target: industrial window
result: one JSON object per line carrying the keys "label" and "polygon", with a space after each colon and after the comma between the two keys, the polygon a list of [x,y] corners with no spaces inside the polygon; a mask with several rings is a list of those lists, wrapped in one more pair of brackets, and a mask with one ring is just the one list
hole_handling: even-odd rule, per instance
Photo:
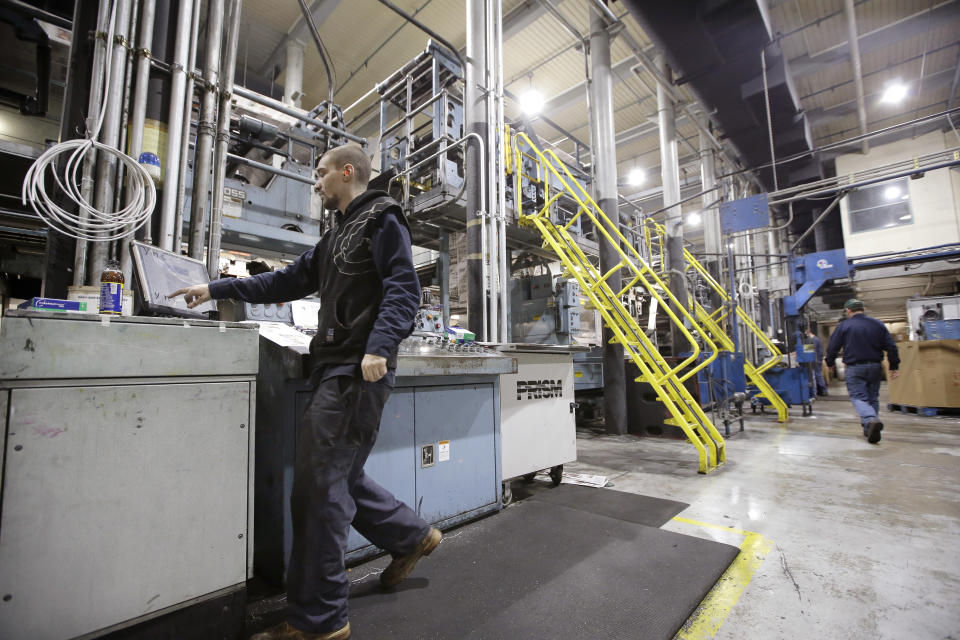
{"label": "industrial window", "polygon": [[847,197],[850,226],[852,233],[864,232],[912,224],[913,220],[909,191],[908,178],[903,178],[886,182],[852,192]]}

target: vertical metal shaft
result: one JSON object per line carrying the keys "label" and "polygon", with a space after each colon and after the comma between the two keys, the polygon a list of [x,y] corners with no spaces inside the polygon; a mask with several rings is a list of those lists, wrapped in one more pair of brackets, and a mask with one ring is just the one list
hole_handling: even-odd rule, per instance
{"label": "vertical metal shaft", "polygon": [[226,35],[227,46],[223,53],[218,128],[214,160],[211,217],[207,245],[207,267],[211,280],[219,276],[219,260],[225,173],[229,140],[232,92],[238,46],[242,0],[232,0],[231,20]]}
{"label": "vertical metal shaft", "polygon": [[487,330],[486,339],[491,342],[498,342],[499,278],[498,260],[497,258],[499,246],[497,217],[499,205],[497,182],[500,176],[498,170],[498,155],[500,151],[498,144],[499,134],[496,123],[495,82],[495,52],[493,6],[493,0],[485,0],[486,67],[485,93],[489,147],[487,174],[490,178],[485,186],[488,190],[488,239],[487,243],[488,253],[489,294],[487,299],[489,318],[487,322]]}
{"label": "vertical metal shaft", "polygon": [[510,272],[508,266],[508,252],[506,242],[506,170],[504,164],[504,156],[508,143],[505,137],[503,49],[503,0],[496,0],[495,22],[496,82],[495,94],[497,103],[496,120],[497,124],[499,145],[497,152],[498,162],[497,184],[498,188],[498,213],[499,245],[498,249],[501,299],[500,310],[500,325],[499,334],[501,342],[507,342],[509,337]]}
{"label": "vertical metal shaft", "polygon": [[[466,198],[466,225],[468,302],[467,306],[469,327],[486,341],[488,334],[485,294],[486,290],[485,247],[485,220],[488,212],[481,210],[482,193],[487,187],[478,179],[483,171],[484,158],[480,145],[468,145],[465,152],[465,177],[467,181]],[[466,61],[464,95],[464,105],[466,134],[475,133],[482,141],[482,149],[488,149],[487,113],[483,87],[486,75],[485,0],[466,0]]]}
{"label": "vertical metal shaft", "polygon": [[[90,89],[86,122],[86,128],[88,132],[92,131],[96,126],[98,116],[102,107],[103,89],[105,78],[105,67],[108,45],[106,38],[110,16],[110,0],[100,0],[97,24],[97,32],[95,36]],[[88,249],[89,245],[88,241],[77,239],[74,267],[74,286],[82,286],[86,284]],[[84,159],[81,186],[81,194],[84,201],[89,203],[95,182],[94,175],[97,154],[91,150]],[[86,219],[87,213],[81,209],[80,215],[81,219]]]}
{"label": "vertical metal shaft", "polygon": [[[613,102],[610,39],[605,20],[594,8],[590,8],[590,54],[592,82],[590,86],[592,107],[591,120],[596,168],[594,172],[596,201],[609,220],[619,227],[620,221],[617,188],[617,173]],[[624,353],[622,344],[611,344],[613,332],[605,327],[603,331],[603,362],[605,426],[609,434],[623,434],[627,432]],[[617,247],[599,236],[601,272],[605,273],[615,268],[621,259]],[[619,291],[622,285],[620,274],[615,272],[606,280],[612,291]]]}
{"label": "vertical metal shaft", "polygon": [[[164,189],[161,204],[161,217],[157,245],[163,249],[179,252],[179,247],[173,247],[173,229],[177,202],[178,188],[177,181],[179,174],[182,128],[189,125],[188,115],[183,113],[184,94],[185,90],[190,29],[194,4],[187,0],[180,0],[177,19],[172,71],[171,92],[169,99],[169,119],[166,156],[163,166]],[[222,21],[222,7],[221,5],[218,19]],[[219,44],[219,34],[216,42]]]}
{"label": "vertical metal shaft", "polygon": [[449,299],[450,287],[450,251],[449,233],[442,230],[439,233],[439,245],[437,266],[442,310],[443,322],[444,327],[448,327],[450,322],[450,303]]}
{"label": "vertical metal shaft", "polygon": [[192,119],[195,82],[195,74],[201,7],[201,0],[194,0],[194,5],[192,11],[189,52],[187,67],[188,71],[184,96],[183,112],[184,122],[181,133],[180,162],[178,172],[172,245],[177,253],[181,252],[182,242],[183,215],[185,204],[186,178],[191,130],[190,123]]}
{"label": "vertical metal shaft", "polygon": [[[114,42],[108,44],[108,55],[112,56],[109,81],[111,91],[105,97],[105,114],[99,138],[102,143],[114,148],[118,147],[120,132],[119,128],[122,104],[123,86],[126,63],[126,50],[124,46],[128,34],[131,4],[129,0],[117,0]],[[98,157],[97,166],[94,206],[101,212],[114,210],[114,193],[118,160],[116,156],[108,155]],[[108,256],[108,243],[96,242],[91,246],[87,284],[94,284],[105,267]]]}
{"label": "vertical metal shaft", "polygon": [[[666,234],[666,259],[669,277],[668,286],[681,305],[687,307],[687,294],[684,273],[682,207],[677,204],[680,199],[679,169],[674,102],[662,85],[657,85],[658,120],[660,136],[661,175],[663,187],[663,205],[667,207],[665,224]],[[674,328],[672,338],[674,356],[689,347],[678,329]],[[671,72],[662,56],[658,61],[661,73],[667,78],[671,77]]]}
{"label": "vertical metal shaft", "polygon": [[[142,150],[147,101],[147,91],[150,78],[150,52],[152,44],[156,4],[156,0],[142,0],[141,11],[137,41],[135,81],[134,97],[129,120],[128,154],[135,159],[139,159]],[[127,283],[132,283],[132,268],[129,249],[129,242],[133,237],[132,232],[121,240],[121,266]],[[128,193],[127,203],[131,201],[132,193]]]}
{"label": "vertical metal shaft", "polygon": [[219,80],[221,41],[223,25],[224,0],[210,0],[208,6],[206,52],[201,91],[201,105],[196,139],[193,184],[190,221],[189,252],[190,258],[203,259],[203,235],[209,201],[210,175],[212,160],[212,150],[217,124],[217,95],[216,88]]}
{"label": "vertical metal shaft", "polygon": [[286,46],[286,67],[284,77],[284,89],[283,102],[293,107],[301,107],[304,61],[304,44],[298,40],[289,40]]}
{"label": "vertical metal shaft", "polygon": [[[708,191],[716,187],[716,159],[715,150],[710,140],[701,131],[699,139],[701,166],[701,185],[704,192],[702,199],[703,210],[701,217],[703,228],[706,254],[714,254],[708,261],[712,262],[716,260],[715,255],[721,253],[721,232],[718,206],[707,207],[717,199],[717,191]],[[709,119],[703,116],[702,123],[705,127],[709,127]]]}
{"label": "vertical metal shaft", "polygon": [[[844,8],[846,16],[848,35],[848,42],[853,70],[853,75],[857,101],[857,110],[860,130],[860,134],[866,134],[868,129],[862,68],[856,23],[854,0],[844,0]],[[862,143],[862,152],[865,154],[869,152],[869,142],[865,139]]]}

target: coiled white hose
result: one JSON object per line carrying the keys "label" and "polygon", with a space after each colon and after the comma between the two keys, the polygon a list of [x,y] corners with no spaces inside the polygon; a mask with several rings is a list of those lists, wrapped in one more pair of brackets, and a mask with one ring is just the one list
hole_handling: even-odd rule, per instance
{"label": "coiled white hose", "polygon": [[[106,112],[107,97],[111,90],[110,82],[112,55],[109,45],[113,43],[117,8],[113,2],[108,32],[104,71],[103,96],[96,126],[88,132],[86,139],[74,139],[52,146],[35,161],[24,178],[22,189],[22,204],[29,204],[40,218],[50,227],[74,239],[102,242],[112,241],[127,236],[147,222],[156,204],[156,189],[150,175],[137,160],[120,151],[97,140]],[[100,211],[82,195],[80,172],[87,154],[94,152],[113,155],[126,167],[128,205],[116,211]],[[46,173],[49,168],[57,185],[80,210],[74,213],[58,205],[47,191]],[[60,155],[70,153],[64,167],[63,180],[56,170],[56,163]]]}

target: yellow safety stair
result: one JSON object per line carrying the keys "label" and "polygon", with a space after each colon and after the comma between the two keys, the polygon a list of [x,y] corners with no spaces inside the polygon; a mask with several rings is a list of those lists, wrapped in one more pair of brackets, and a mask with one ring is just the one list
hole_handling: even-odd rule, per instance
{"label": "yellow safety stair", "polygon": [[[741,307],[736,305],[736,316],[770,353],[770,357],[757,367],[745,359],[744,364],[745,373],[753,385],[760,391],[755,397],[767,399],[777,411],[779,422],[786,422],[789,418],[787,405],[764,378],[763,373],[773,367],[781,360],[782,354],[769,338]],[[722,350],[733,352],[735,348],[734,343],[720,324],[728,315],[733,305],[728,292],[688,250],[684,249],[685,268],[695,270],[702,279],[722,299],[723,305],[712,314],[708,314],[702,306],[691,297],[692,308],[697,318]],[[662,255],[663,240],[665,236],[665,228],[655,221],[648,219],[644,228],[644,239],[651,256],[658,247]]]}
{"label": "yellow safety stair", "polygon": [[[542,171],[544,182],[558,190],[552,197],[546,189],[545,205],[537,212],[523,215],[519,196],[516,200],[518,220],[539,230],[544,239],[544,245],[556,254],[565,268],[565,276],[577,279],[583,293],[614,335],[610,343],[619,343],[641,373],[637,380],[649,383],[671,415],[665,422],[680,427],[698,452],[700,473],[709,473],[726,461],[724,439],[683,384],[717,357],[717,346],[698,322],[676,299],[663,281],[638,253],[553,152],[539,150],[524,133],[515,133],[513,140],[516,166],[520,166],[518,141],[522,141],[530,153],[534,154]],[[643,286],[693,347],[693,353],[672,368],[621,302],[622,295],[635,286]],[[614,247],[621,258],[615,267],[603,274],[586,256],[568,231],[582,214],[590,219],[601,236]],[[551,220],[549,211],[553,203],[564,194],[574,199],[580,208],[569,222],[559,226]],[[629,281],[615,292],[608,281],[611,276],[626,271]],[[711,354],[698,363],[701,352],[699,340]]]}

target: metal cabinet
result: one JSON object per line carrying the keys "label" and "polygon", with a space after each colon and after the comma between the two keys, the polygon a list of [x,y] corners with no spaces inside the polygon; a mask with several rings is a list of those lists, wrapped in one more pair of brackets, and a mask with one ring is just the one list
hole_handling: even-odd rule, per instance
{"label": "metal cabinet", "polygon": [[[256,361],[256,332],[242,326],[203,321],[138,322],[136,318],[103,322],[97,317],[68,318],[37,314],[3,318],[0,334],[0,414],[4,418],[2,506],[0,510],[0,636],[6,640],[91,637],[167,614],[173,615],[196,602],[211,602],[244,589],[249,569],[250,472]],[[191,360],[184,354],[216,351],[218,346],[236,348],[210,360]]]}
{"label": "metal cabinet", "polygon": [[[512,357],[467,354],[446,356],[399,356],[396,386],[385,405],[377,442],[365,466],[365,472],[436,527],[448,527],[500,508],[499,374],[516,371]],[[256,449],[256,517],[255,564],[258,575],[276,584],[282,584],[289,561],[292,538],[289,505],[295,455],[297,426],[312,392],[303,379],[306,373],[306,340],[283,343],[262,328],[257,406],[258,430]],[[352,561],[378,553],[377,549],[351,528],[346,557]]]}

